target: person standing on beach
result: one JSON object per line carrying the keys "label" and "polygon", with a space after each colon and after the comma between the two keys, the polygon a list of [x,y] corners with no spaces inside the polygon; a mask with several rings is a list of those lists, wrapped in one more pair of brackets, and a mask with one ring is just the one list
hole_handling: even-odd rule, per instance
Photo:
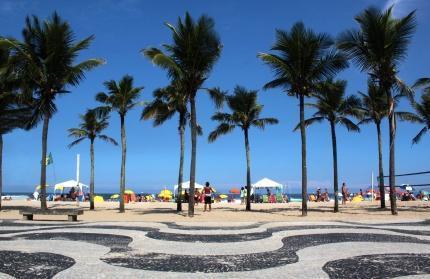
{"label": "person standing on beach", "polygon": [[346,201],[348,197],[348,192],[345,182],[343,182],[342,185],[342,205],[346,205]]}
{"label": "person standing on beach", "polygon": [[205,202],[204,207],[204,211],[208,210],[207,209],[207,205],[209,205],[209,211],[211,211],[212,196],[213,190],[210,186],[210,183],[206,181],[205,186],[203,189],[204,201]]}
{"label": "person standing on beach", "polygon": [[244,187],[241,187],[240,192],[241,205],[244,204]]}

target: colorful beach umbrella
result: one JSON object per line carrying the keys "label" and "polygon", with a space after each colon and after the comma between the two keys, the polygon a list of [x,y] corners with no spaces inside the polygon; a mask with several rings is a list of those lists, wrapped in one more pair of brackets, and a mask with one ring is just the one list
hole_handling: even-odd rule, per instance
{"label": "colorful beach umbrella", "polygon": [[127,189],[123,192],[126,194],[134,194],[134,191],[130,189]]}
{"label": "colorful beach umbrella", "polygon": [[94,196],[94,202],[104,202],[104,198],[101,196]]}
{"label": "colorful beach umbrella", "polygon": [[228,198],[228,196],[224,194],[222,194],[218,196],[222,199]]}
{"label": "colorful beach umbrella", "polygon": [[110,196],[110,199],[118,199],[119,198],[119,194],[114,194]]}
{"label": "colorful beach umbrella", "polygon": [[232,194],[240,194],[240,189],[234,187],[232,188],[231,188],[229,192]]}

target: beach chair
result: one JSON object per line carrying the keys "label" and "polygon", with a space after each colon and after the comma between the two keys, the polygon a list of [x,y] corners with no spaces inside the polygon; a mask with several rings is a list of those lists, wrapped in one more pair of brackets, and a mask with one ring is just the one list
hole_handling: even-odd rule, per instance
{"label": "beach chair", "polygon": [[276,197],[276,201],[277,203],[281,203],[285,200],[283,200],[283,196],[281,194],[277,194]]}
{"label": "beach chair", "polygon": [[269,201],[268,196],[266,195],[262,195],[262,202],[264,203],[268,203]]}

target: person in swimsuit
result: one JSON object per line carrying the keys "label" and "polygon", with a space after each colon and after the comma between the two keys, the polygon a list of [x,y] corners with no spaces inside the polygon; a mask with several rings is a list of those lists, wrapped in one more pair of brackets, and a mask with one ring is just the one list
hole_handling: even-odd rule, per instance
{"label": "person in swimsuit", "polygon": [[206,181],[205,186],[203,189],[204,201],[205,202],[204,207],[204,211],[208,210],[207,209],[207,205],[209,205],[209,211],[211,211],[212,195],[213,190],[210,186],[210,183]]}
{"label": "person in swimsuit", "polygon": [[345,205],[348,198],[347,195],[348,197],[348,192],[345,182],[343,182],[341,192],[342,190],[342,205]]}

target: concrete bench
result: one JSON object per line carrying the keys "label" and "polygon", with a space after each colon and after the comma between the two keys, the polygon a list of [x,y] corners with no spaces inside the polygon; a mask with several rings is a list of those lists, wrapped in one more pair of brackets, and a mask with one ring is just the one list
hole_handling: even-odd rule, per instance
{"label": "concrete bench", "polygon": [[65,208],[51,209],[45,209],[29,208],[31,209],[20,210],[19,213],[23,215],[23,219],[26,220],[33,220],[33,215],[67,215],[68,217],[68,221],[77,221],[77,215],[83,215],[83,210],[81,209],[69,208],[70,209]]}

